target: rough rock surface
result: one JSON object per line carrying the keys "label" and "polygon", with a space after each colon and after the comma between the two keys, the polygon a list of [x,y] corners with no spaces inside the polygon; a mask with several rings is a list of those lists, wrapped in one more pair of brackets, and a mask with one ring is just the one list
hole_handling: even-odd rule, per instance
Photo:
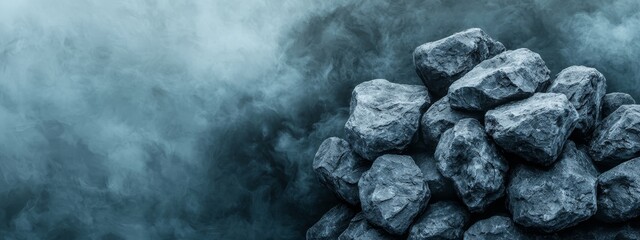
{"label": "rough rock surface", "polygon": [[473,68],[475,65],[504,51],[505,47],[499,42],[492,39],[484,32],[480,29],[476,28],[472,28],[437,41],[426,43],[416,48],[413,54],[414,63],[419,76],[427,87],[439,98],[446,93],[447,89],[453,82]]}
{"label": "rough rock surface", "polygon": [[603,74],[593,68],[582,66],[571,66],[561,71],[556,77],[549,87],[547,92],[560,93],[564,94],[573,105],[577,111],[579,116],[575,131],[579,136],[584,137],[589,135],[600,118],[600,113],[602,104],[602,100],[606,92],[606,80]]}
{"label": "rough rock surface", "polygon": [[442,175],[452,180],[456,189],[458,195],[472,212],[481,212],[490,204],[502,196],[503,196],[505,188],[505,176],[508,169],[507,164],[492,141],[488,138],[481,125],[476,119],[462,119],[455,126],[444,133],[435,151],[435,156],[438,168]]}
{"label": "rough rock surface", "polygon": [[595,162],[601,165],[611,167],[629,159],[640,156],[640,105],[623,105],[602,121],[596,128],[593,133],[589,148],[589,152]]}
{"label": "rough rock surface", "polygon": [[470,215],[463,206],[451,201],[444,201],[435,203],[429,205],[425,212],[421,215],[411,227],[407,239],[412,240],[439,240],[450,239],[452,240],[461,239],[464,233],[464,229],[470,219]]}
{"label": "rough rock surface", "polygon": [[410,156],[387,154],[377,158],[370,169],[364,173],[359,182],[360,198],[363,212],[368,221],[372,224],[381,227],[390,233],[397,235],[403,234],[411,224],[416,216],[425,208],[430,197],[430,191],[424,179],[421,171]]}
{"label": "rough rock surface", "polygon": [[450,106],[448,97],[446,96],[432,104],[429,108],[423,115],[421,119],[421,130],[424,142],[428,145],[436,147],[442,134],[447,130],[451,128],[460,120],[466,118],[474,118],[482,122],[483,115],[478,113],[454,110]]}
{"label": "rough rock surface", "polygon": [[523,226],[537,229],[547,232],[555,232],[565,228],[573,226],[587,219],[596,213],[596,186],[597,172],[586,152],[577,149],[574,143],[570,141],[565,144],[564,149],[557,162],[548,169],[544,169],[536,166],[517,165],[511,173],[510,182],[507,188],[507,197],[508,207],[515,222]]}
{"label": "rough rock surface", "polygon": [[620,106],[628,104],[634,104],[636,103],[632,96],[625,93],[615,92],[613,93],[609,93],[604,96],[602,104],[601,113],[601,118],[604,118],[608,116],[620,107]]}
{"label": "rough rock surface", "polygon": [[640,158],[635,158],[619,165],[601,174],[598,178],[598,207],[597,218],[609,222],[618,222],[623,221],[640,216]]}
{"label": "rough rock surface", "polygon": [[640,227],[637,222],[633,223],[617,224],[608,224],[600,222],[589,222],[585,224],[581,224],[575,228],[571,228],[559,234],[559,239],[573,239],[580,240],[584,239],[593,240],[635,240],[640,239]]}
{"label": "rough rock surface", "polygon": [[336,239],[341,240],[392,240],[396,238],[387,233],[383,230],[369,224],[366,219],[362,213],[358,213],[351,221],[348,226],[346,230]]}
{"label": "rough rock surface", "polygon": [[350,115],[345,125],[346,138],[351,143],[353,150],[368,160],[373,160],[384,153],[404,150],[412,141],[418,129],[421,113],[430,105],[430,99],[427,90],[424,86],[398,84],[382,79],[369,80],[356,86],[352,93]]}
{"label": "rough rock surface", "polygon": [[504,149],[534,163],[548,166],[554,162],[562,150],[564,144],[574,128],[578,119],[578,114],[574,107],[567,99],[565,95],[556,93],[537,93],[531,97],[504,105],[487,112],[485,116],[485,124],[487,133],[492,136],[495,142]]}
{"label": "rough rock surface", "polygon": [[432,200],[433,199],[447,199],[454,198],[456,194],[454,188],[453,183],[448,179],[443,176],[438,170],[436,165],[436,161],[432,154],[425,152],[422,152],[411,155],[415,162],[421,170],[424,178],[427,183],[430,190]]}
{"label": "rough rock surface", "polygon": [[472,225],[464,234],[464,239],[467,240],[485,239],[498,240],[517,240],[528,239],[528,237],[519,229],[515,225],[508,217],[500,216],[494,216],[487,219],[481,220]]}
{"label": "rough rock surface", "polygon": [[353,210],[346,205],[340,204],[331,209],[321,217],[321,219],[310,228],[308,230],[306,234],[306,240],[330,240],[337,239],[340,234],[348,227],[351,220],[356,214],[356,211]]}
{"label": "rough rock surface", "polygon": [[507,51],[500,54],[479,64],[449,87],[448,93],[450,104],[454,109],[458,109],[474,111],[486,111],[510,101],[524,99],[547,87],[549,80],[549,76],[550,72],[545,63],[539,55],[527,49],[519,49],[511,51]]}
{"label": "rough rock surface", "polygon": [[313,168],[321,182],[331,189],[341,198],[353,205],[359,205],[359,196],[357,184],[361,176],[370,166],[370,162],[361,158],[353,152],[347,141],[336,137],[330,137],[321,144],[314,158],[313,164]]}

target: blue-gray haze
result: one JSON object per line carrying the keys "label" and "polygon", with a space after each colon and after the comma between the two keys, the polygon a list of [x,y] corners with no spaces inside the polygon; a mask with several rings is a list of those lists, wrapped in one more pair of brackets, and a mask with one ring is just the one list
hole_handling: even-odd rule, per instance
{"label": "blue-gray haze", "polygon": [[554,73],[567,66],[581,64],[598,68],[609,79],[609,91],[624,91],[640,98],[640,4],[633,0],[524,0],[401,1],[385,0],[309,1],[302,0],[210,1],[136,0],[122,1],[76,0],[0,0],[0,239],[301,239],[306,229],[337,201],[313,176],[310,163],[320,142],[330,136],[343,136],[351,89],[360,82],[379,77],[402,83],[420,83],[413,68],[411,54],[417,45],[472,27],[480,27],[511,49],[526,47],[540,53]]}

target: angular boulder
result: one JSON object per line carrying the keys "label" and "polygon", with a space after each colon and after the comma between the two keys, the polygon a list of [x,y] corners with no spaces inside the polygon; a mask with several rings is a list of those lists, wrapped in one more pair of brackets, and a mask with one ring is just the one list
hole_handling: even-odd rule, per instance
{"label": "angular boulder", "polygon": [[465,208],[456,202],[448,201],[434,203],[429,205],[425,212],[421,215],[411,227],[407,239],[412,240],[441,240],[448,239],[452,240],[461,239],[463,236],[465,227],[468,223],[470,219],[470,215]]}
{"label": "angular boulder", "polygon": [[508,207],[513,217],[513,221],[523,226],[541,230],[545,232],[555,232],[575,225],[589,218],[596,213],[596,188],[597,172],[586,152],[577,149],[574,143],[570,141],[565,144],[564,149],[557,162],[547,169],[520,164],[515,167],[511,174],[509,186],[507,188],[507,197]]}
{"label": "angular boulder", "polygon": [[479,28],[472,28],[437,41],[426,43],[416,48],[413,54],[413,58],[417,73],[423,82],[432,92],[436,97],[442,97],[453,82],[466,73],[479,63],[500,53],[505,51],[505,47],[499,42],[494,40]]}
{"label": "angular boulder", "polygon": [[567,230],[560,233],[559,239],[578,239],[601,240],[623,240],[640,239],[640,227],[637,222],[618,224],[610,224],[599,222],[594,222],[592,221]]}
{"label": "angular boulder", "polygon": [[443,135],[435,150],[435,156],[437,163],[437,167],[442,175],[452,180],[458,195],[469,209],[472,212],[481,212],[490,204],[499,198],[504,195],[506,173],[508,169],[507,163],[500,154],[497,148],[484,131],[481,124],[476,119],[462,119],[454,127],[446,131]]}
{"label": "angular boulder", "polygon": [[371,168],[363,174],[358,184],[361,204],[364,215],[371,224],[381,227],[390,233],[397,235],[403,234],[408,228],[418,214],[425,208],[430,196],[430,191],[424,179],[421,171],[410,156],[387,154],[379,157],[375,160]]}
{"label": "angular boulder", "polygon": [[640,156],[640,105],[623,105],[603,120],[596,128],[593,133],[589,148],[589,152],[595,162],[600,165],[608,167],[612,167],[629,159]]}
{"label": "angular boulder", "polygon": [[330,240],[337,239],[340,234],[350,225],[351,219],[355,216],[357,212],[353,210],[346,205],[340,204],[331,209],[321,217],[321,219],[310,228],[308,230],[306,234],[306,240]]}
{"label": "angular boulder", "polygon": [[467,240],[483,239],[500,240],[520,240],[529,239],[525,233],[516,226],[508,217],[500,216],[494,216],[487,219],[481,220],[472,225],[464,234],[464,239]]}
{"label": "angular boulder", "polygon": [[550,72],[545,63],[539,55],[527,49],[522,48],[516,50],[504,52],[490,59],[483,61],[449,87],[448,95],[451,106],[455,109],[473,111],[479,111],[483,112],[511,101],[523,99],[528,97],[546,88],[548,84]]}
{"label": "angular boulder", "polygon": [[552,93],[537,93],[531,97],[504,105],[487,112],[485,116],[485,124],[487,133],[492,136],[497,145],[507,151],[515,154],[530,162],[547,166],[552,164],[557,158],[561,152],[564,144],[575,127],[578,117],[578,113],[564,94]]}
{"label": "angular boulder", "polygon": [[430,106],[426,112],[422,115],[421,122],[421,130],[424,142],[429,146],[436,147],[441,136],[445,131],[451,128],[460,120],[466,118],[474,118],[480,121],[483,121],[483,115],[478,113],[454,110],[450,106],[448,97],[445,96]]}
{"label": "angular boulder", "polygon": [[631,219],[640,216],[640,158],[635,158],[619,165],[601,174],[598,178],[598,207],[597,218],[604,221],[611,222],[619,222]]}
{"label": "angular boulder", "polygon": [[415,162],[421,170],[424,178],[430,190],[431,195],[431,199],[450,199],[454,198],[456,194],[454,188],[453,183],[448,179],[443,176],[438,170],[436,165],[436,161],[432,154],[424,152],[413,154],[411,155]]}
{"label": "angular boulder", "polygon": [[425,86],[397,84],[383,79],[376,79],[364,82],[356,86],[352,93],[350,115],[345,125],[346,138],[356,153],[369,160],[373,160],[384,153],[389,152],[398,152],[404,150],[412,141],[418,129],[421,114],[431,102]]}
{"label": "angular boulder", "polygon": [[634,104],[636,103],[633,97],[626,93],[615,92],[613,93],[609,93],[604,96],[601,109],[601,118],[604,118],[608,116],[616,110],[623,105]]}
{"label": "angular boulder", "polygon": [[336,239],[341,240],[392,240],[396,238],[391,235],[387,233],[383,230],[369,224],[366,219],[362,213],[358,213],[351,221],[348,226],[346,230]]}
{"label": "angular boulder", "polygon": [[335,137],[330,137],[321,144],[314,158],[313,164],[313,168],[321,182],[333,191],[341,198],[353,205],[359,205],[359,193],[357,184],[361,176],[371,165],[369,161],[363,159],[353,152],[348,142],[342,139]]}
{"label": "angular boulder", "polygon": [[593,68],[582,66],[572,66],[562,70],[548,88],[547,92],[560,93],[564,94],[576,109],[579,117],[575,130],[577,136],[584,137],[589,136],[594,127],[599,120],[603,97],[606,95],[606,80],[603,74]]}

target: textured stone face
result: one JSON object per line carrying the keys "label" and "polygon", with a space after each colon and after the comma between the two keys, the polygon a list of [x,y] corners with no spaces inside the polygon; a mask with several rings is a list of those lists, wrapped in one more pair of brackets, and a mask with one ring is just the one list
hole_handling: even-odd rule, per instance
{"label": "textured stone face", "polygon": [[462,119],[455,126],[444,133],[435,151],[435,156],[437,163],[437,167],[442,175],[452,180],[458,195],[463,201],[470,211],[475,212],[483,211],[486,207],[504,194],[505,185],[505,177],[508,166],[506,162],[500,154],[496,147],[483,130],[481,125],[476,119]]}
{"label": "textured stone face", "polygon": [[392,236],[381,229],[375,227],[369,224],[366,219],[362,213],[358,213],[351,221],[349,225],[345,231],[336,239],[341,240],[391,240],[396,239]]}
{"label": "textured stone face", "polygon": [[365,82],[356,86],[352,93],[350,116],[345,125],[346,138],[356,152],[368,160],[373,160],[384,153],[404,150],[411,142],[418,129],[421,113],[429,106],[430,102],[427,90],[424,86],[398,84],[389,82],[383,79],[377,79]]}
{"label": "textured stone face", "polygon": [[496,240],[519,240],[528,239],[528,237],[516,227],[514,223],[507,217],[499,216],[495,216],[490,218],[478,221],[474,224],[465,232],[464,237],[465,240],[487,239]]}
{"label": "textured stone face", "polygon": [[596,163],[605,166],[614,166],[629,159],[640,156],[640,105],[623,105],[602,121],[596,128],[593,133],[589,148],[589,152]]}
{"label": "textured stone face", "polygon": [[515,167],[511,174],[510,183],[507,189],[508,206],[515,222],[523,226],[537,229],[547,232],[554,232],[577,224],[587,219],[596,213],[596,182],[597,172],[586,152],[577,149],[574,143],[569,141],[565,146],[561,156],[556,163],[548,169],[519,164]]}
{"label": "textured stone face", "polygon": [[356,212],[348,207],[347,205],[341,204],[334,207],[324,214],[321,219],[310,228],[308,230],[306,234],[306,240],[330,240],[337,239],[340,234],[348,227],[351,220],[356,214]]}
{"label": "textured stone face", "polygon": [[539,55],[527,49],[518,49],[511,51],[506,51],[490,59],[483,61],[449,87],[448,94],[450,103],[452,108],[473,111],[486,111],[510,101],[524,99],[547,87],[550,72],[545,63]]}
{"label": "textured stone face", "polygon": [[564,94],[576,109],[579,116],[575,130],[578,135],[583,137],[589,135],[600,118],[600,111],[602,104],[602,100],[606,92],[606,79],[600,72],[593,68],[581,66],[572,66],[565,69],[560,72],[547,90],[549,92]]}
{"label": "textured stone face", "polygon": [[625,93],[615,92],[613,93],[609,93],[604,96],[601,111],[601,118],[604,118],[608,116],[620,107],[620,106],[630,104],[635,104],[635,101],[631,95]]}
{"label": "textured stone face", "polygon": [[495,142],[504,149],[521,157],[530,162],[542,165],[550,165],[555,161],[562,150],[564,144],[574,128],[578,119],[578,114],[574,107],[567,99],[565,95],[556,93],[537,93],[531,97],[504,105],[487,112],[485,116],[485,124],[487,133],[492,136]]}
{"label": "textured stone face", "polygon": [[617,224],[604,224],[600,222],[591,222],[588,224],[581,224],[575,228],[570,229],[561,233],[559,239],[578,239],[601,240],[611,240],[634,239],[640,239],[640,226],[637,225],[637,223]]}
{"label": "textured stone face", "polygon": [[411,227],[408,238],[410,240],[441,240],[448,239],[452,240],[461,239],[464,233],[464,228],[470,219],[470,216],[464,207],[454,202],[447,201],[430,204],[426,210],[416,221]]}
{"label": "textured stone face", "polygon": [[360,198],[363,212],[368,221],[372,224],[383,228],[388,232],[396,235],[400,235],[404,233],[418,214],[424,209],[430,197],[430,191],[419,168],[410,156],[386,154],[376,159],[373,164],[370,170],[364,173],[358,184],[360,191]]}
{"label": "textured stone face", "polygon": [[628,220],[635,217],[640,216],[640,158],[635,158],[619,165],[601,174],[598,178],[598,209],[597,218],[609,222],[618,222]]}
{"label": "textured stone face", "polygon": [[447,130],[451,128],[460,120],[466,118],[474,118],[480,121],[482,120],[483,116],[482,114],[455,110],[450,107],[449,100],[446,96],[435,102],[423,115],[421,119],[421,128],[423,139],[427,145],[436,147],[442,134]]}
{"label": "textured stone face", "polygon": [[432,198],[441,199],[450,199],[455,197],[456,195],[452,182],[448,179],[443,176],[438,170],[436,165],[436,161],[432,154],[424,152],[422,153],[413,154],[412,157],[421,170],[424,178],[430,190],[431,196]]}
{"label": "textured stone face", "polygon": [[416,48],[413,54],[414,63],[418,74],[424,83],[432,92],[435,96],[440,97],[446,94],[447,89],[453,82],[466,73],[483,60],[490,58],[504,51],[505,47],[499,42],[492,39],[480,29],[476,28],[472,28],[437,41],[426,43]]}
{"label": "textured stone face", "polygon": [[360,157],[353,152],[348,142],[342,139],[336,137],[332,137],[325,140],[320,146],[314,158],[313,164],[313,168],[317,175],[320,181],[334,192],[341,198],[353,205],[359,205],[359,196],[357,184],[361,176],[370,167],[370,162]]}

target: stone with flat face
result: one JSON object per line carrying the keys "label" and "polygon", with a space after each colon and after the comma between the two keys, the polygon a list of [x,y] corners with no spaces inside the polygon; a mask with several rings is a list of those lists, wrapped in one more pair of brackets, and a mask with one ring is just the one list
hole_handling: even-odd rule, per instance
{"label": "stone with flat face", "polygon": [[451,128],[460,120],[466,118],[474,118],[480,121],[483,121],[483,115],[478,113],[454,110],[450,106],[448,97],[445,96],[430,106],[428,110],[424,113],[421,119],[421,129],[424,142],[429,146],[436,147],[441,136],[445,131]]}
{"label": "stone with flat face", "polygon": [[308,230],[306,234],[306,240],[330,240],[337,239],[340,234],[348,227],[351,219],[355,216],[357,212],[353,210],[348,206],[343,204],[339,204],[331,209],[321,217],[321,219],[310,228]]}
{"label": "stone with flat face", "polygon": [[619,165],[601,174],[598,178],[598,207],[597,218],[609,222],[619,222],[631,219],[640,216],[640,158],[635,158]]}
{"label": "stone with flat face", "polygon": [[448,239],[452,240],[461,239],[464,233],[464,229],[470,219],[470,216],[464,206],[452,201],[444,201],[431,204],[428,207],[425,211],[410,228],[408,239],[411,240],[443,240]]}
{"label": "stone with flat face", "polygon": [[612,167],[629,159],[640,156],[640,105],[623,105],[603,120],[596,128],[593,133],[589,148],[589,152],[595,162],[603,166]]}
{"label": "stone with flat face", "polygon": [[494,216],[487,219],[481,220],[472,225],[465,233],[463,238],[466,240],[484,239],[499,240],[520,240],[529,239],[508,217],[500,216]]}
{"label": "stone with flat face", "polygon": [[621,106],[623,105],[634,104],[636,103],[634,99],[631,95],[625,93],[615,92],[613,93],[609,93],[604,96],[601,111],[601,118],[604,118],[608,116],[616,110]]}
{"label": "stone with flat face", "polygon": [[363,213],[358,213],[351,221],[349,225],[345,231],[336,239],[341,240],[392,240],[397,239],[381,229],[371,225],[368,223]]}
{"label": "stone with flat face", "polygon": [[428,185],[430,190],[432,199],[453,199],[456,195],[455,190],[453,184],[450,179],[445,178],[439,171],[437,167],[435,158],[432,154],[425,152],[413,154],[412,153],[412,157],[421,170],[424,178]]}

